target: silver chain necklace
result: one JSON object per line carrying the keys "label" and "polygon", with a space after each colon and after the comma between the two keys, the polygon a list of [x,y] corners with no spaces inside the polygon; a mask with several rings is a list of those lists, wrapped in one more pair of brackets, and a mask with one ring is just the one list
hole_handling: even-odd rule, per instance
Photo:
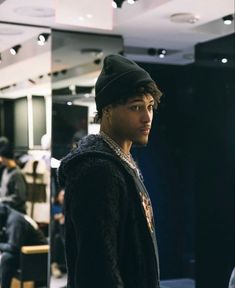
{"label": "silver chain necklace", "polygon": [[105,133],[102,131],[101,130],[100,135],[102,138],[109,146],[121,159],[122,160],[126,163],[127,163],[129,167],[133,169],[137,174],[140,178],[140,172],[135,162],[130,153],[126,154],[118,144]]}

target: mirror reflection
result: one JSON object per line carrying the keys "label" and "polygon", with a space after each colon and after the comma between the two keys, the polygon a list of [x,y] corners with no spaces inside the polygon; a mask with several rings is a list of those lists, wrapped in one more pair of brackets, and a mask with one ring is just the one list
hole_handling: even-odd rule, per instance
{"label": "mirror reflection", "polygon": [[49,227],[50,217],[50,167],[51,125],[51,92],[50,78],[51,48],[50,29],[7,24],[0,24],[1,32],[0,38],[1,46],[0,89],[0,252],[1,262],[0,267],[1,283],[2,287],[19,287],[24,282],[28,282],[29,287],[34,287],[33,284],[48,286]]}

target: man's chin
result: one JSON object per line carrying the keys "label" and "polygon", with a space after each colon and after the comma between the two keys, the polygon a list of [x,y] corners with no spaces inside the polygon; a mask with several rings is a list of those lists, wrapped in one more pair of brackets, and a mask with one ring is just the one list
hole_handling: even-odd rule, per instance
{"label": "man's chin", "polygon": [[148,137],[144,137],[146,138],[137,139],[136,138],[134,142],[133,140],[133,145],[138,147],[142,147],[147,145],[148,143]]}

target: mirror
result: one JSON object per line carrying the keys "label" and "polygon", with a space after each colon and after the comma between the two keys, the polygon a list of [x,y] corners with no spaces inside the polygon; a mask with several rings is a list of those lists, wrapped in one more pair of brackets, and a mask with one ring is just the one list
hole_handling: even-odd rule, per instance
{"label": "mirror", "polygon": [[58,184],[56,178],[56,169],[58,166],[61,158],[65,156],[76,144],[84,135],[99,132],[99,125],[93,123],[96,110],[94,98],[94,86],[97,78],[101,70],[103,58],[109,54],[116,54],[122,52],[123,48],[123,41],[121,37],[117,36],[88,34],[84,33],[78,33],[52,30],[52,72],[51,76],[52,82],[52,170],[51,179],[52,186],[51,197],[51,209],[52,213],[51,224],[51,273],[52,271],[51,284],[53,281],[53,287],[60,287],[66,284],[66,271],[64,259],[63,237],[64,221],[62,208],[63,198],[63,193]]}
{"label": "mirror", "polygon": [[[12,155],[7,154],[1,155],[1,162],[0,197],[1,203],[10,207],[8,218],[13,214],[16,229],[22,225],[22,229],[17,232],[21,242],[16,239],[14,243],[20,251],[20,246],[28,246],[49,243],[50,199],[50,168],[51,102],[51,81],[50,77],[51,63],[51,29],[20,25],[6,24],[0,23],[0,30],[0,136],[7,137]],[[1,232],[6,231],[6,239],[1,238],[0,242],[9,240],[10,235],[8,230],[10,227],[6,220],[1,227]],[[40,280],[47,285],[48,279],[47,265],[44,265],[44,269],[41,273]],[[34,251],[46,259],[48,253],[48,247],[42,251]],[[19,285],[19,281],[13,278],[14,285]],[[26,213],[19,215],[11,210]],[[35,237],[35,229],[39,234]],[[35,264],[32,262],[32,271]],[[44,238],[40,240],[42,233]],[[1,213],[0,218],[4,219]],[[3,270],[3,262],[1,265]]]}

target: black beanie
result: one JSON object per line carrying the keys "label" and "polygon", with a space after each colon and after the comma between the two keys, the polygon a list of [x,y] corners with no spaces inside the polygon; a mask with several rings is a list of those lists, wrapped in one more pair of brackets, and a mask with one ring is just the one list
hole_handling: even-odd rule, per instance
{"label": "black beanie", "polygon": [[6,137],[0,137],[0,156],[10,159],[14,159],[14,155],[12,147],[10,143]]}
{"label": "black beanie", "polygon": [[148,73],[134,62],[120,55],[110,55],[104,58],[103,68],[97,80],[95,87],[95,99],[96,103],[97,111],[99,111],[104,107],[112,103],[121,96],[134,96],[136,89],[140,86],[151,82],[155,83]]}

